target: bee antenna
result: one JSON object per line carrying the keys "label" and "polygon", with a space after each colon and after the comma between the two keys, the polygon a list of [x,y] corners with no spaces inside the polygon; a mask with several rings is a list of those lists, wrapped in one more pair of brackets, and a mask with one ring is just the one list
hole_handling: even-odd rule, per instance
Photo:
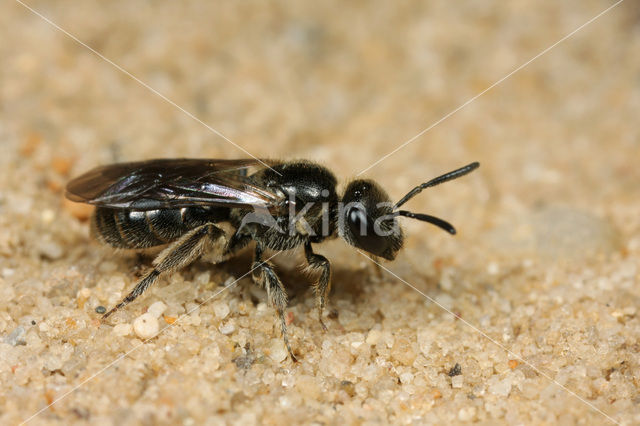
{"label": "bee antenna", "polygon": [[394,212],[394,216],[402,216],[415,219],[426,222],[430,223],[448,232],[453,235],[457,234],[456,233],[456,229],[449,223],[444,220],[430,215],[418,213],[414,213],[409,211],[401,210]]}
{"label": "bee antenna", "polygon": [[[426,188],[435,186],[440,184],[463,176],[471,172],[479,167],[479,162],[474,162],[465,166],[435,178],[414,188],[395,204],[393,210],[397,209]],[[411,215],[406,217],[412,217]],[[438,225],[434,222],[430,222]],[[405,216],[407,215],[401,214]]]}

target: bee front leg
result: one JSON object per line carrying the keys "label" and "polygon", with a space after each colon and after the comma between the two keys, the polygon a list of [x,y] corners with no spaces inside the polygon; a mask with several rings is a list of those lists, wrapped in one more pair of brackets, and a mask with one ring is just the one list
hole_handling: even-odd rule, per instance
{"label": "bee front leg", "polygon": [[305,243],[305,253],[308,264],[311,269],[319,269],[321,273],[319,279],[314,285],[314,289],[316,297],[316,304],[318,311],[318,318],[322,327],[326,332],[327,328],[322,319],[323,310],[325,306],[327,295],[330,289],[331,270],[329,261],[324,256],[314,253],[310,242]]}
{"label": "bee front leg", "polygon": [[252,277],[254,281],[266,289],[269,303],[275,308],[280,323],[282,335],[287,349],[292,360],[296,363],[297,359],[294,355],[289,342],[285,317],[284,313],[288,303],[288,298],[283,285],[273,268],[271,264],[262,260],[263,249],[258,243],[256,246],[254,261],[252,267]]}
{"label": "bee front leg", "polygon": [[156,281],[160,275],[180,269],[186,266],[202,255],[207,245],[215,242],[226,237],[223,231],[213,224],[209,223],[193,229],[171,244],[158,255],[153,261],[154,269],[147,273],[124,299],[112,309],[103,315],[103,320],[117,310],[125,306],[134,300]]}

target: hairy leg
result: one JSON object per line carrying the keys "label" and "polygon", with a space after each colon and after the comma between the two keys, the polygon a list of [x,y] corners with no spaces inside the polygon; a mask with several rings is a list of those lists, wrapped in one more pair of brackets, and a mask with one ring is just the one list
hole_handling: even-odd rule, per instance
{"label": "hairy leg", "polygon": [[252,239],[251,235],[247,234],[243,234],[236,231],[229,239],[227,243],[223,252],[225,257],[231,255],[245,247]]}
{"label": "hairy leg", "polygon": [[318,280],[314,285],[314,289],[316,297],[316,306],[318,310],[318,319],[325,332],[327,328],[322,319],[322,315],[326,302],[327,295],[330,289],[330,284],[331,272],[330,263],[324,256],[314,253],[310,242],[305,243],[305,253],[308,264],[311,269],[318,270],[320,271],[320,276]]}
{"label": "hairy leg", "polygon": [[172,243],[157,256],[154,261],[154,269],[147,273],[124,299],[112,309],[102,316],[103,320],[117,310],[125,306],[134,300],[146,290],[151,285],[155,282],[160,275],[180,269],[186,266],[202,255],[208,244],[214,243],[221,239],[225,238],[222,230],[214,225],[209,223],[196,228],[187,233],[179,239]]}
{"label": "hairy leg", "polygon": [[252,277],[254,281],[266,289],[269,302],[275,309],[280,323],[282,335],[287,349],[292,360],[297,361],[292,351],[288,337],[286,323],[284,313],[287,306],[288,300],[286,292],[282,283],[275,272],[271,264],[262,260],[263,248],[258,244],[256,247],[254,259]]}

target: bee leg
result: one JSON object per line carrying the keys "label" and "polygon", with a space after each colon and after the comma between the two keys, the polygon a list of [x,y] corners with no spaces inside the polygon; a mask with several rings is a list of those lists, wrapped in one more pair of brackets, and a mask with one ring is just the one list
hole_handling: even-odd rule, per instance
{"label": "bee leg", "polygon": [[327,295],[330,289],[330,284],[331,272],[330,263],[324,256],[314,253],[310,242],[305,243],[305,253],[309,268],[321,270],[321,274],[318,280],[314,285],[314,289],[316,297],[316,304],[318,311],[318,319],[324,331],[328,330],[323,321],[322,316],[323,310],[325,306]]}
{"label": "bee leg", "polygon": [[255,282],[261,285],[266,289],[269,302],[276,310],[277,315],[280,322],[281,330],[285,345],[292,360],[296,362],[297,360],[292,351],[288,337],[286,323],[284,313],[287,306],[288,300],[286,292],[282,283],[275,272],[272,266],[267,262],[262,261],[262,247],[258,244],[256,247],[254,261],[252,267],[252,277]]}
{"label": "bee leg", "polygon": [[242,234],[236,231],[231,237],[228,241],[224,250],[224,254],[225,256],[233,254],[243,248],[252,240],[252,236],[249,234]]}
{"label": "bee leg", "polygon": [[147,273],[124,299],[112,309],[102,316],[103,320],[117,310],[125,306],[134,300],[146,290],[151,285],[155,282],[160,275],[180,269],[186,266],[199,257],[203,252],[207,245],[224,237],[224,232],[213,224],[209,223],[193,229],[179,239],[172,243],[157,256],[153,261],[154,269]]}

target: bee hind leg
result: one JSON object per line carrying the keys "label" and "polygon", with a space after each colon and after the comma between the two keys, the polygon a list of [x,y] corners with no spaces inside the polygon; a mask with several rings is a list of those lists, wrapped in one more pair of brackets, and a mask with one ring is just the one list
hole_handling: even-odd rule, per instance
{"label": "bee hind leg", "polygon": [[153,262],[154,268],[144,276],[127,296],[111,310],[104,314],[102,318],[105,319],[113,313],[130,303],[140,295],[157,280],[160,275],[178,270],[188,265],[202,255],[206,248],[220,239],[225,237],[224,232],[214,224],[208,223],[193,229],[172,243],[157,256]]}

